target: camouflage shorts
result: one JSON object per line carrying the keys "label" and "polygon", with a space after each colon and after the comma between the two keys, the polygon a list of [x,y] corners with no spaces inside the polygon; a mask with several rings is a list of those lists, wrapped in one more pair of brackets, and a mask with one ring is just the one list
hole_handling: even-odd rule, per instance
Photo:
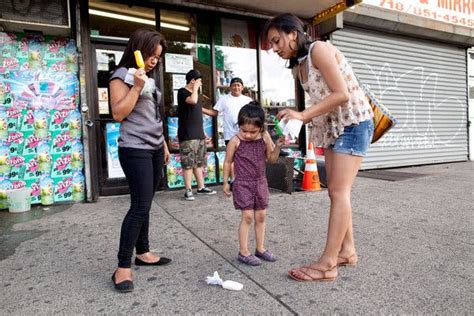
{"label": "camouflage shorts", "polygon": [[181,166],[185,169],[196,168],[201,167],[205,165],[206,157],[206,144],[205,140],[190,140],[184,141],[179,143],[180,148],[181,162]]}

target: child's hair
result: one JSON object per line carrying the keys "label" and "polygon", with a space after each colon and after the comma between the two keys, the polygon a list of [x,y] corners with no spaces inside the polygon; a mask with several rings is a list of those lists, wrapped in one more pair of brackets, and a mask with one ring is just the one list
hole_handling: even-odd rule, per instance
{"label": "child's hair", "polygon": [[238,116],[238,125],[239,127],[246,124],[254,125],[258,127],[263,130],[265,121],[265,113],[263,109],[259,103],[255,101],[252,101],[240,109]]}

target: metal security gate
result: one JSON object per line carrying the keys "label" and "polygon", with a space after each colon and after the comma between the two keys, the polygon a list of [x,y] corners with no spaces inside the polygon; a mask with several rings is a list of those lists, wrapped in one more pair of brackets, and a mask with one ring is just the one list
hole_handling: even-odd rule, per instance
{"label": "metal security gate", "polygon": [[468,159],[467,103],[466,50],[448,45],[388,34],[348,28],[334,33],[331,41],[345,54],[362,83],[369,85],[371,89],[399,120],[399,124],[369,149],[369,153],[363,164],[362,169],[369,169],[445,162],[464,161]]}

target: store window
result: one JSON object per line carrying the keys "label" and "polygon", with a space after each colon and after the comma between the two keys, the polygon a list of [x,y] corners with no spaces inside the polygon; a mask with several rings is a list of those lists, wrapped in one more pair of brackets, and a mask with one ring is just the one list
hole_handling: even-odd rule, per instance
{"label": "store window", "polygon": [[[296,108],[295,87],[295,81],[291,69],[287,69],[287,61],[279,57],[269,46],[268,42],[262,43],[261,58],[261,94],[262,104],[266,111],[267,126],[270,134],[275,141],[278,136],[276,134],[274,118],[279,111],[284,108]],[[295,149],[299,146],[294,140],[289,147],[294,147]]]}
{"label": "store window", "polygon": [[291,69],[287,69],[287,61],[281,58],[273,50],[269,49],[267,50],[262,50],[261,54],[262,72],[261,76],[262,78],[262,102],[264,106],[271,107],[295,107],[295,81]]}
{"label": "store window", "polygon": [[[257,71],[257,42],[256,31],[257,27],[253,22],[241,20],[225,18],[219,18],[215,24],[214,28],[215,48],[215,71],[216,101],[223,95],[230,93],[230,82],[232,78],[237,77],[241,78],[244,84],[244,88],[242,94],[246,95],[255,100],[257,99],[258,88]],[[218,116],[218,143],[219,147],[223,148],[224,144],[222,120],[221,116]]]}
{"label": "store window", "polygon": [[[210,51],[210,45],[209,26],[204,19],[200,19],[194,14],[164,10],[161,10],[161,21],[173,22],[175,25],[184,27],[183,29],[171,28],[162,28],[161,31],[167,41],[168,46],[168,50],[163,60],[164,64],[163,70],[164,76],[164,91],[163,91],[165,111],[168,118],[168,132],[169,146],[172,151],[177,151],[179,147],[177,135],[177,109],[178,105],[177,94],[178,90],[186,85],[185,75],[189,70],[194,69],[198,70],[202,75],[202,87],[201,100],[204,106],[210,106],[212,98]],[[207,137],[206,141],[209,148],[214,147],[212,118],[204,116],[204,120],[207,123],[205,132]]]}
{"label": "store window", "polygon": [[[202,75],[202,87],[200,99],[204,107],[212,107],[212,82],[211,78],[212,72],[210,48],[210,27],[207,19],[197,14],[167,10],[160,10],[160,19],[162,24],[161,31],[168,43],[168,50],[163,59],[163,68],[164,86],[163,91],[168,145],[172,153],[170,162],[167,167],[167,183],[170,188],[184,187],[179,151],[179,141],[177,136],[178,122],[178,115],[177,110],[178,104],[177,96],[178,90],[186,85],[185,74],[192,69],[198,70]],[[215,146],[215,121],[211,116],[203,115],[203,127],[206,138],[206,143],[208,148],[206,168],[204,170],[204,179],[206,184],[212,184],[217,182]],[[167,27],[163,27],[163,23],[167,23]]]}
{"label": "store window", "polygon": [[242,79],[244,83],[244,89],[243,93],[256,100],[258,90],[257,73],[256,36],[256,27],[252,22],[225,18],[220,18],[215,25],[215,35],[216,83],[216,98],[225,93],[229,93],[229,88],[230,80],[234,77],[238,77]]}
{"label": "store window", "polygon": [[[155,10],[152,8],[132,6],[116,3],[111,3],[103,1],[91,0],[93,1],[89,1],[89,10],[91,29],[91,37],[128,38],[136,30],[140,28],[149,27],[154,29],[156,26]],[[119,20],[120,22],[120,27],[116,27]]]}

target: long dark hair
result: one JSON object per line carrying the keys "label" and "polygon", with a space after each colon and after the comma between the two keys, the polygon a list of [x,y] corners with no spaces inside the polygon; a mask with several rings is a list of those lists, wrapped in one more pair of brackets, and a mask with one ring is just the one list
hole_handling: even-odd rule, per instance
{"label": "long dark hair", "polygon": [[[162,49],[161,56],[165,55],[167,48],[167,44],[165,39],[163,35],[159,32],[152,29],[142,28],[136,30],[130,37],[127,46],[121,59],[116,69],[123,67],[130,68],[138,68],[135,60],[134,53],[135,50],[140,50],[142,54],[143,60],[145,60],[149,57],[153,55],[158,45],[161,45]],[[156,79],[158,70],[158,64],[146,75],[148,75]]]}
{"label": "long dark hair", "polygon": [[296,57],[291,57],[289,60],[289,64],[288,68],[292,68],[298,64],[298,58],[302,57],[307,55],[311,41],[309,37],[306,33],[306,25],[299,18],[294,15],[286,13],[275,17],[267,21],[264,27],[264,35],[268,40],[268,33],[269,29],[274,28],[279,32],[283,32],[289,34],[294,31],[298,34],[296,39],[297,45],[297,53]]}
{"label": "long dark hair", "polygon": [[246,124],[254,125],[258,127],[263,131],[264,129],[265,117],[265,113],[263,109],[259,103],[255,101],[252,101],[241,108],[238,115],[238,125],[239,127]]}

